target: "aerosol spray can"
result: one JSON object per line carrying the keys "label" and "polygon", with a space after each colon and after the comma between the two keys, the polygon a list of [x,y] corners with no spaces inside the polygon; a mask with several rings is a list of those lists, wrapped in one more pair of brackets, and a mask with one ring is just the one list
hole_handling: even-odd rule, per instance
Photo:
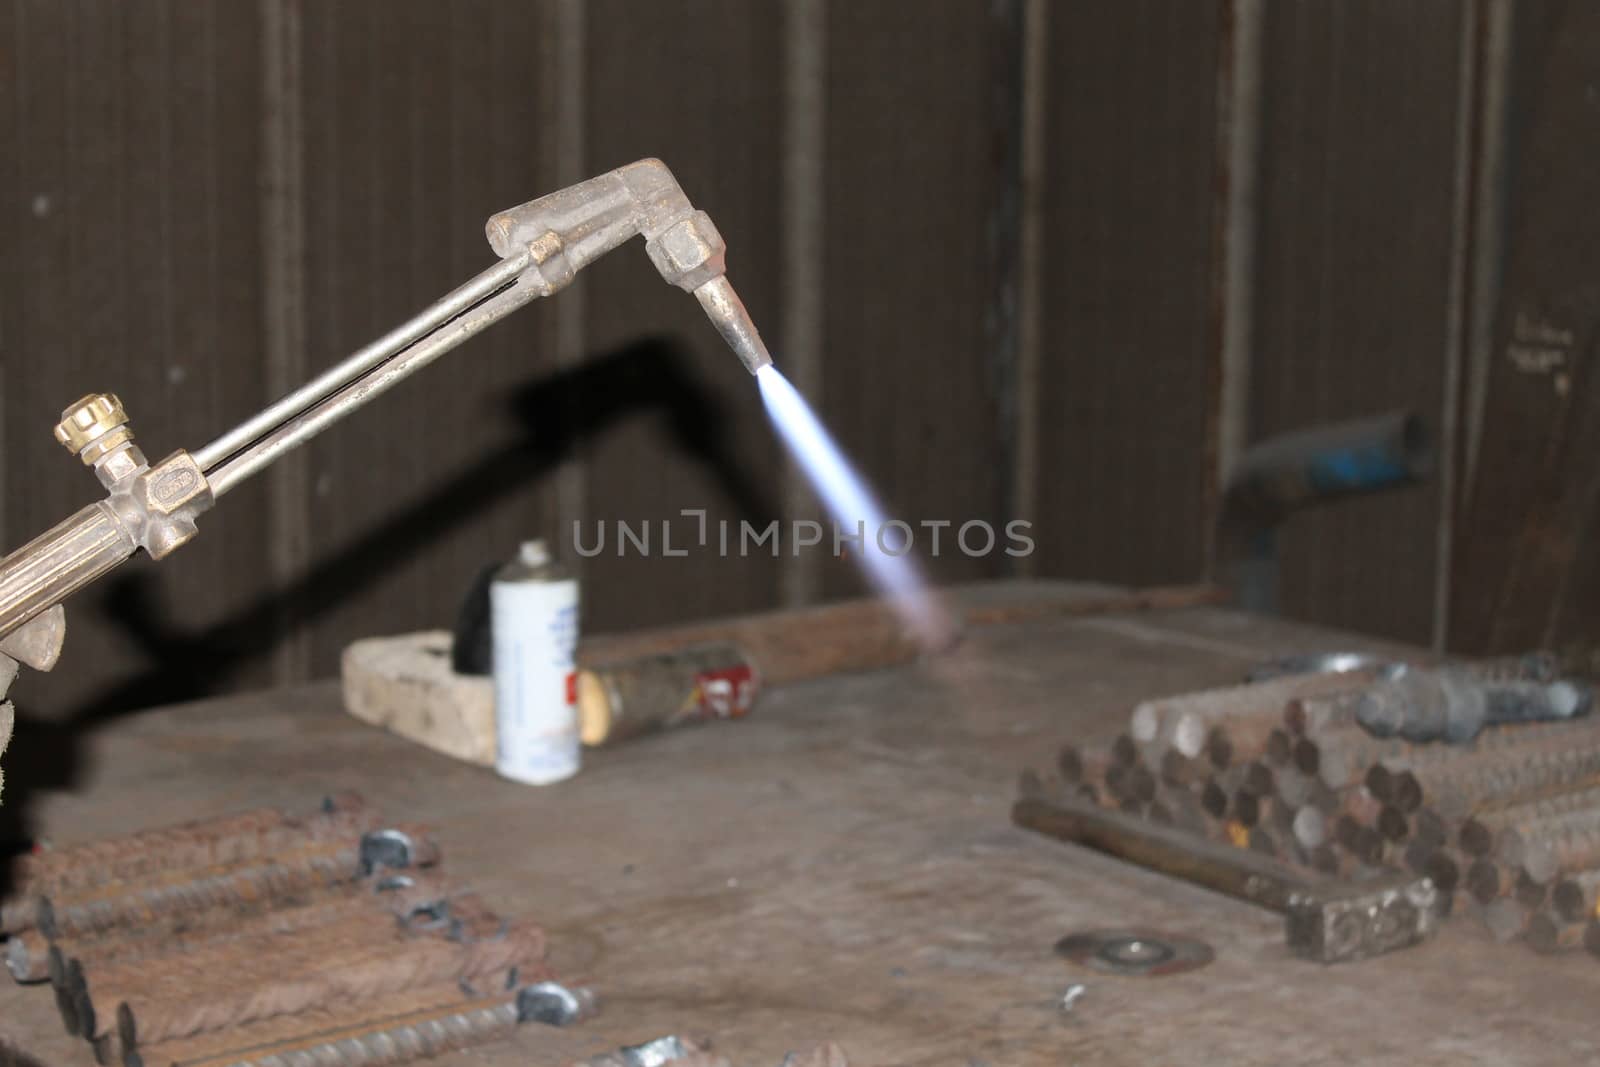
{"label": "aerosol spray can", "polygon": [[545,784],[571,777],[580,767],[580,744],[576,712],[575,650],[578,632],[578,581],[559,566],[542,540],[523,542],[516,557],[496,574],[490,586],[493,671],[498,739],[497,771],[507,778],[530,784]]}

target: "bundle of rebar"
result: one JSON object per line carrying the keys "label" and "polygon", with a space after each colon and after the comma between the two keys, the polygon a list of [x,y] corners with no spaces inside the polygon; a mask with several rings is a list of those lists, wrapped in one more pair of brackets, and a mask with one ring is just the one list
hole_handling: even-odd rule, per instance
{"label": "bundle of rebar", "polygon": [[[1379,703],[1407,690],[1374,670],[1297,676],[1144,702],[1133,710],[1128,730],[1104,746],[1063,748],[1053,775],[1024,775],[1024,797],[1071,797],[1232,846],[1273,856],[1304,877],[1357,882],[1408,874],[1432,880],[1441,916],[1470,913],[1499,941],[1519,940],[1539,952],[1588,951],[1600,959],[1600,717],[1570,711],[1577,687],[1550,677],[1548,658],[1533,655],[1449,668],[1452,680],[1482,678],[1492,708],[1510,692],[1523,712],[1540,686],[1551,686],[1563,715],[1559,721],[1490,720],[1467,743],[1449,743],[1443,738],[1462,734],[1426,728],[1433,741],[1406,740],[1400,729],[1378,737],[1365,722]],[[1384,702],[1384,714],[1403,718],[1407,708]],[[1417,715],[1441,718],[1437,704]]]}
{"label": "bundle of rebar", "polygon": [[66,1031],[88,1042],[98,1062],[140,1067],[208,1062],[320,1063],[334,1044],[365,1065],[406,1062],[498,1037],[521,1021],[569,1022],[590,1002],[548,981],[543,931],[531,923],[501,919],[479,898],[438,873],[439,851],[424,827],[387,824],[354,797],[333,797],[307,817],[264,809],[27,856],[15,864],[16,893],[0,905],[6,932],[5,963],[18,982],[48,982]]}

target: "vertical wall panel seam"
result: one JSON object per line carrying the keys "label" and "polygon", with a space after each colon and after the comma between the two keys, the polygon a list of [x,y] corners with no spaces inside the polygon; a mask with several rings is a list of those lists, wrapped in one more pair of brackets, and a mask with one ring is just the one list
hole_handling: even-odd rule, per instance
{"label": "vertical wall panel seam", "polygon": [[1505,242],[1504,229],[1509,162],[1509,101],[1515,15],[1515,0],[1488,0],[1478,90],[1480,127],[1475,147],[1470,291],[1467,295],[1469,321],[1466,348],[1463,458],[1459,510],[1465,506],[1475,484],[1479,446],[1482,437]]}
{"label": "vertical wall panel seam", "polygon": [[1474,131],[1480,48],[1481,6],[1478,0],[1467,0],[1461,12],[1452,204],[1452,238],[1450,244],[1443,382],[1437,442],[1439,488],[1433,614],[1431,641],[1434,651],[1443,651],[1447,644],[1454,540],[1455,502],[1459,477],[1459,417],[1469,311],[1468,292],[1471,270]]}
{"label": "vertical wall panel seam", "polygon": [[[1017,298],[1015,467],[1011,519],[1037,523],[1041,474],[1039,460],[1039,373],[1041,353],[1040,299],[1042,290],[1043,210],[1048,104],[1048,68],[1049,0],[1027,0],[1023,11],[1022,102],[1020,161],[1020,231]],[[1020,577],[1034,576],[1038,568],[1033,554],[1015,557],[1015,574]],[[1033,531],[1034,536],[1048,536],[1048,532]]]}
{"label": "vertical wall panel seam", "polygon": [[[784,7],[784,123],[781,224],[782,325],[777,363],[805,397],[820,398],[823,385],[822,341],[826,311],[824,234],[826,225],[825,183],[827,103],[826,97],[827,25],[825,0],[786,0]],[[820,553],[788,552],[780,564],[780,600],[784,606],[798,606],[817,600],[821,587]],[[786,520],[817,519],[815,503],[805,479],[786,456],[781,477],[781,510]]]}
{"label": "vertical wall panel seam", "polygon": [[[305,210],[304,195],[300,9],[299,0],[261,0],[259,11],[262,37],[261,164],[261,199],[264,375],[268,402],[291,389],[305,378]],[[309,556],[309,481],[306,454],[298,451],[281,458],[267,473],[269,505],[269,571],[276,586],[286,588],[306,569]],[[310,633],[303,628],[291,629],[293,605],[284,605],[276,621],[273,678],[279,686],[305,680],[310,669]]]}
{"label": "vertical wall panel seam", "polygon": [[1220,0],[1223,22],[1218,56],[1216,217],[1214,223],[1217,290],[1212,295],[1216,373],[1215,410],[1209,419],[1214,463],[1208,475],[1204,558],[1208,572],[1215,574],[1217,525],[1228,480],[1250,436],[1250,385],[1253,357],[1261,129],[1263,118],[1262,81],[1265,14],[1263,0]]}
{"label": "vertical wall panel seam", "polygon": [[[554,0],[554,32],[547,36],[556,49],[545,66],[554,80],[545,98],[556,101],[555,112],[548,124],[553,133],[550,142],[557,188],[563,188],[588,177],[587,119],[588,36],[584,0]],[[553,308],[557,373],[579,364],[585,356],[587,283],[580,275],[564,292]],[[555,474],[555,513],[559,544],[564,545],[587,514],[587,455],[582,447],[560,463]],[[581,578],[586,560],[571,552],[566,562]]]}

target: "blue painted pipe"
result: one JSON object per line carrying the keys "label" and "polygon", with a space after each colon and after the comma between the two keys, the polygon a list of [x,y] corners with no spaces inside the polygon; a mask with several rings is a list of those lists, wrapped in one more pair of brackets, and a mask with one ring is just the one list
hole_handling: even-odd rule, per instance
{"label": "blue painted pipe", "polygon": [[1295,511],[1346,497],[1417,484],[1431,473],[1435,456],[1424,422],[1412,412],[1399,411],[1373,417],[1298,431],[1266,440],[1248,449],[1240,459],[1225,491],[1218,541],[1220,570],[1234,590],[1239,607],[1271,614],[1277,610],[1277,527]]}

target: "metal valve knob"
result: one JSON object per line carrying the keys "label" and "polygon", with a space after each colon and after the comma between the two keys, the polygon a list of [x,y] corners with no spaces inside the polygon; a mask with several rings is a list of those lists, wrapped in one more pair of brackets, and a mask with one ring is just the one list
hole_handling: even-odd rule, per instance
{"label": "metal valve knob", "polygon": [[133,437],[123,405],[114,394],[88,394],[65,409],[54,431],[56,439],[73,453],[80,456],[85,465],[92,466],[100,459],[117,448],[130,442]]}

